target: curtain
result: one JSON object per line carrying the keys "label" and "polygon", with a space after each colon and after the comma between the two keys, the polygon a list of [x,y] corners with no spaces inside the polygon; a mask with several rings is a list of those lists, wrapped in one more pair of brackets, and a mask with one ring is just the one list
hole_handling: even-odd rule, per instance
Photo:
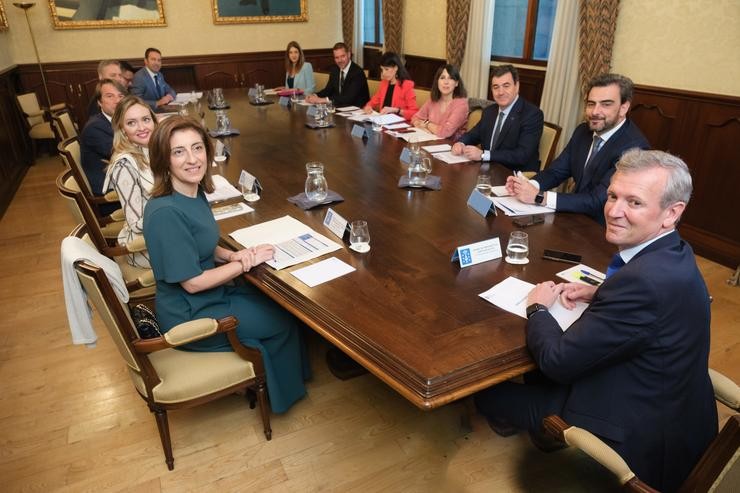
{"label": "curtain", "polygon": [[494,6],[495,0],[477,0],[470,3],[468,30],[466,40],[466,48],[461,66],[461,74],[466,88],[470,97],[487,99],[490,93],[489,89],[490,83],[489,79]]}
{"label": "curtain", "polygon": [[612,50],[618,13],[619,0],[580,0],[579,25],[579,48],[581,89],[584,94],[589,80],[596,75],[610,71]]}
{"label": "curtain", "polygon": [[540,106],[544,114],[545,121],[557,124],[563,128],[556,151],[557,156],[570,138],[571,134],[582,118],[583,102],[580,86],[578,67],[578,3],[570,1],[560,1],[557,6],[542,97]]}
{"label": "curtain", "polygon": [[403,46],[403,0],[384,0],[382,3],[382,14],[384,37],[384,51],[387,52],[391,51],[401,55]]}
{"label": "curtain", "polygon": [[447,0],[446,31],[446,54],[448,63],[452,64],[459,68],[463,59],[465,53],[468,28],[468,19],[470,11],[470,0]]}
{"label": "curtain", "polygon": [[341,0],[342,32],[343,41],[347,46],[352,47],[354,46],[354,42],[355,4],[355,0]]}
{"label": "curtain", "polygon": [[354,25],[353,29],[354,33],[353,39],[353,43],[348,45],[351,47],[353,55],[353,61],[362,67],[364,58],[364,39],[363,28],[364,24],[363,5],[363,0],[353,0],[354,4]]}

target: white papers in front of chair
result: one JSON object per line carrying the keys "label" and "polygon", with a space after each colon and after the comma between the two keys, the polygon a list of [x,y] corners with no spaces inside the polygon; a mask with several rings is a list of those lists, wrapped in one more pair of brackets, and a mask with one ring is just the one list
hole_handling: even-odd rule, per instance
{"label": "white papers in front of chair", "polygon": [[413,132],[399,133],[394,133],[395,136],[404,140],[408,142],[423,142],[441,140],[440,137],[436,136],[436,135],[418,128],[414,128]]}
{"label": "white papers in front of chair", "polygon": [[346,106],[342,107],[336,108],[336,111],[346,113],[351,112],[355,112],[360,109],[359,107],[355,106]]}
{"label": "white papers in front of chair", "polygon": [[230,236],[239,243],[246,248],[263,244],[271,244],[275,246],[275,259],[265,262],[270,266],[278,270],[312,259],[342,248],[342,246],[317,232],[291,216],[286,215],[280,218],[268,221],[232,232]]}
{"label": "white papers in front of chair", "polygon": [[497,197],[504,197],[509,196],[509,192],[507,190],[505,185],[502,185],[498,186],[492,186],[491,188],[491,192]]}
{"label": "white papers in front of chair", "polygon": [[242,193],[232,185],[222,175],[212,175],[212,178],[215,189],[213,193],[206,193],[206,197],[209,203],[226,200],[237,197],[241,197]]}
{"label": "white papers in front of chair", "polygon": [[445,152],[441,152],[433,153],[432,156],[434,158],[442,161],[448,164],[464,163],[471,162],[469,159],[464,156],[453,155],[450,150]]}
{"label": "white papers in front of chair", "polygon": [[508,196],[506,197],[497,197],[491,199],[495,206],[504,212],[506,216],[516,216],[537,214],[550,213],[554,213],[554,210],[546,207],[532,204],[526,204],[513,197]]}
{"label": "white papers in front of chair", "polygon": [[[502,309],[526,319],[527,297],[529,293],[535,286],[532,284],[513,277],[508,277],[488,290],[478,295],[498,307]],[[564,332],[578,319],[589,305],[579,301],[571,311],[562,306],[559,297],[548,311],[555,319]]]}
{"label": "white papers in front of chair", "polygon": [[213,208],[212,211],[214,217],[217,221],[254,211],[254,209],[246,204],[242,202],[237,203]]}
{"label": "white papers in front of chair", "polygon": [[448,144],[437,144],[439,145],[434,145],[422,146],[422,149],[432,154],[446,152],[451,150],[451,146]]}
{"label": "white papers in front of chair", "polygon": [[178,93],[175,99],[171,104],[184,105],[188,103],[192,100],[198,100],[202,98],[203,94],[202,92],[196,92],[192,92]]}
{"label": "white papers in front of chair", "polygon": [[318,285],[340,277],[356,270],[354,267],[334,257],[330,257],[315,264],[292,271],[291,274],[310,287],[314,287]]}
{"label": "white papers in front of chair", "polygon": [[388,125],[402,122],[406,122],[404,118],[396,114],[391,113],[387,114],[378,114],[374,111],[373,114],[370,118],[371,121],[378,123],[381,125]]}

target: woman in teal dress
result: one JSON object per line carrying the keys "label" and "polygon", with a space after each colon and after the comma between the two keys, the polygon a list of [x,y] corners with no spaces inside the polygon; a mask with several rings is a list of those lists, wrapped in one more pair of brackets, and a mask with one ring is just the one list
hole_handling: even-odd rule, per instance
{"label": "woman in teal dress", "polygon": [[[150,139],[150,164],[155,181],[151,199],[146,206],[144,216],[144,233],[157,286],[156,311],[162,330],[166,331],[178,324],[202,317],[221,318],[233,314],[238,320],[237,335],[244,344],[260,349],[264,359],[268,390],[272,411],[278,413],[287,411],[291,405],[305,395],[304,377],[308,374],[296,320],[288,313],[253,286],[242,283],[233,286],[231,282],[255,266],[273,257],[273,245],[262,245],[233,252],[217,245],[219,230],[204,193],[214,191],[208,165],[213,157],[212,146],[203,128],[192,118],[174,116],[162,121]],[[231,347],[223,333],[184,346],[190,351],[230,351]]]}

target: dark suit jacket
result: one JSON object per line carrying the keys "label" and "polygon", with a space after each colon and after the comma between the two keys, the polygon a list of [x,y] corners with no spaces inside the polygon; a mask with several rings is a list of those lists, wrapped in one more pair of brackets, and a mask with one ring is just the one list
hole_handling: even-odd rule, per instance
{"label": "dark suit jacket", "polygon": [[156,87],[152,78],[144,66],[135,73],[132,85],[130,89],[130,93],[141,98],[154,109],[156,109],[156,103],[160,98],[166,94],[171,94],[174,98],[177,92],[167,84],[161,71],[158,74],[160,78],[161,95],[157,95]]}
{"label": "dark suit jacket", "polygon": [[113,143],[113,131],[112,126],[102,112],[89,118],[81,133],[80,140],[81,163],[95,195],[104,195],[102,188],[104,180],[106,167],[111,156]]}
{"label": "dark suit jacket", "polygon": [[637,126],[627,119],[623,125],[602,147],[584,174],[585,163],[593,140],[593,133],[585,122],[577,127],[567,145],[560,155],[551,163],[549,167],[536,175],[533,179],[539,183],[541,191],[556,187],[573,176],[576,186],[574,193],[557,195],[557,211],[585,213],[604,225],[603,207],[606,201],[606,192],[618,161],[624,152],[633,148],[650,149],[649,143]]}
{"label": "dark suit jacket", "polygon": [[544,310],[533,314],[527,324],[527,344],[538,366],[547,377],[571,387],[562,415],[567,422],[582,427],[603,438],[623,457],[636,474],[656,489],[672,491],[683,481],[717,432],[717,412],[708,371],[710,331],[710,314],[708,293],[690,247],[675,231],[646,247],[598,288],[589,308],[564,334],[550,314]]}
{"label": "dark suit jacket", "polygon": [[351,106],[364,107],[370,98],[367,82],[363,69],[355,63],[351,62],[350,68],[345,78],[341,93],[339,91],[339,67],[335,65],[330,69],[330,76],[326,87],[316,94],[320,97],[326,97],[330,98],[335,107]]}
{"label": "dark suit jacket", "polygon": [[480,121],[468,132],[461,137],[460,141],[467,145],[481,145],[483,149],[491,151],[490,161],[502,164],[511,169],[525,171],[538,171],[540,166],[539,155],[539,143],[543,130],[544,114],[539,108],[525,100],[520,96],[507,116],[502,128],[497,142],[492,152],[489,148],[492,136],[498,116],[499,111],[498,105],[491,105],[484,110]]}

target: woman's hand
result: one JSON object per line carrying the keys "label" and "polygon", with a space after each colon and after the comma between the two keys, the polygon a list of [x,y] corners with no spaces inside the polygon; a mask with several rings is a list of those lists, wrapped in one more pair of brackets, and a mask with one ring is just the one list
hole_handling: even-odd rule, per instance
{"label": "woman's hand", "polygon": [[229,259],[231,262],[237,261],[241,263],[243,272],[248,272],[253,267],[273,258],[274,256],[274,245],[264,244],[248,248],[232,253]]}
{"label": "woman's hand", "polygon": [[379,112],[382,114],[399,114],[400,112],[400,108],[392,107],[383,107],[381,111]]}
{"label": "woman's hand", "polygon": [[373,110],[371,106],[366,106],[363,108],[363,112],[366,114],[370,114],[374,111]]}

